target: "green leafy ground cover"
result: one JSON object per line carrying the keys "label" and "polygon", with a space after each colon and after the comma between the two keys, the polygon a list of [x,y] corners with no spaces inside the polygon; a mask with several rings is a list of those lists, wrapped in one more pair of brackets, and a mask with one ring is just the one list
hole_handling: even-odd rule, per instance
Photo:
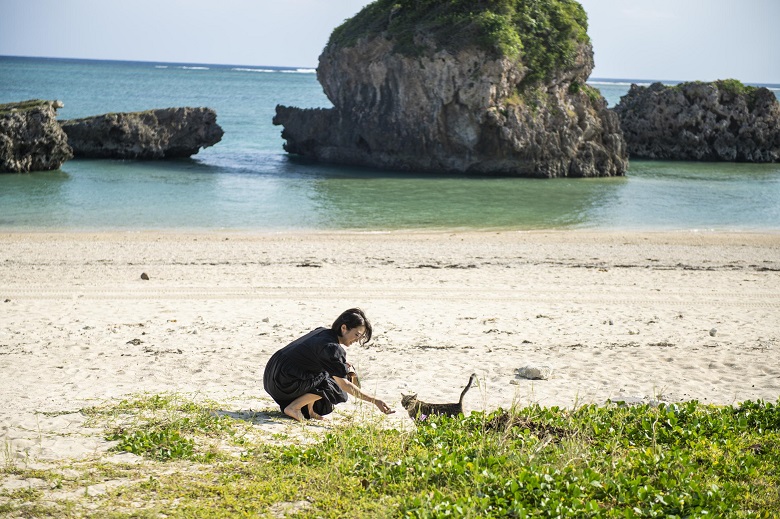
{"label": "green leafy ground cover", "polygon": [[[258,434],[252,417],[234,417],[214,411],[222,407],[214,403],[197,404],[173,395],[144,396],[115,405],[83,410],[93,425],[102,424],[117,450],[141,455],[141,463],[107,463],[102,459],[70,463],[44,470],[6,465],[2,477],[44,480],[44,488],[0,491],[0,515],[11,517],[406,517],[780,517],[780,403],[746,402],[738,406],[715,407],[692,402],[657,406],[584,406],[574,410],[532,407],[474,413],[460,418],[429,418],[406,431],[390,429],[365,417],[337,421],[328,431],[303,442],[296,436],[268,438]],[[118,482],[102,494],[92,495],[86,486],[108,481]],[[276,412],[266,412],[263,419],[291,423]],[[312,427],[293,424],[291,430],[308,432]],[[57,491],[72,497],[57,500]]]}

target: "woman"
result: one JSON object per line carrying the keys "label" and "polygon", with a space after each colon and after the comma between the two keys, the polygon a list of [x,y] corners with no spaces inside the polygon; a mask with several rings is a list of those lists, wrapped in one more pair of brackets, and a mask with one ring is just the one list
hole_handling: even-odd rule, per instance
{"label": "woman", "polygon": [[386,415],[394,412],[382,401],[364,392],[347,378],[354,375],[351,365],[346,362],[346,352],[344,348],[356,343],[365,344],[372,338],[372,326],[361,309],[353,308],[342,313],[329,329],[321,327],[294,341],[274,354],[266,365],[264,373],[264,388],[278,404],[285,414],[299,421],[310,418],[319,419],[332,412],[335,405],[347,401],[348,394],[374,404]]}

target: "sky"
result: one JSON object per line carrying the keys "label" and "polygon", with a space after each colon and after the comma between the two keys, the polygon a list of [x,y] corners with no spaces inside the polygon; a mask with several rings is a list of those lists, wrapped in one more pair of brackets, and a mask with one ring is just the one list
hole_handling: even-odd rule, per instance
{"label": "sky", "polygon": [[[332,30],[368,4],[370,0],[77,0],[0,0],[0,55],[193,63],[314,68]],[[780,18],[780,0],[580,0],[589,16],[589,34],[593,42],[596,66],[591,77],[660,80],[711,80],[733,78],[748,83],[780,83],[780,31],[775,28]]]}

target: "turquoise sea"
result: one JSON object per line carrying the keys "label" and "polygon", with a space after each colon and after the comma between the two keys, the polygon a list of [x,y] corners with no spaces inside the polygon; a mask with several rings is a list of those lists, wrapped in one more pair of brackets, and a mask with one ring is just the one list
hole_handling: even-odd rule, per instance
{"label": "turquoise sea", "polygon": [[[0,174],[0,230],[237,230],[242,231],[448,229],[554,229],[569,228],[643,230],[780,230],[780,164],[767,165],[632,161],[626,178],[549,180],[418,174],[308,164],[286,154],[282,149],[281,128],[271,124],[276,104],[310,107],[330,107],[312,69],[0,57],[0,103],[36,98],[62,100],[61,119],[121,111],[133,111],[176,106],[207,106],[215,109],[225,134],[221,142],[188,159],[162,162],[98,160],[71,160],[58,171],[26,174]],[[650,80],[592,79],[590,83],[601,90],[611,107],[615,105],[632,83],[649,84]],[[768,85],[780,96],[780,85]]]}

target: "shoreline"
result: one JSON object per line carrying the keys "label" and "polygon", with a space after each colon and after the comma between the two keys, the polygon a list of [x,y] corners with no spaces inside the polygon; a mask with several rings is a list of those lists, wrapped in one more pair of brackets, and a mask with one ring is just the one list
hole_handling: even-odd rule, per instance
{"label": "shoreline", "polygon": [[604,229],[587,228],[567,229],[506,229],[502,228],[474,229],[451,228],[443,229],[284,229],[280,230],[236,229],[117,229],[102,230],[98,229],[0,229],[0,237],[5,238],[32,236],[42,236],[65,239],[91,236],[107,240],[137,237],[142,239],[164,237],[176,239],[235,237],[248,240],[273,238],[282,236],[303,237],[354,236],[358,237],[387,236],[403,237],[456,235],[469,237],[480,236],[528,237],[534,239],[558,239],[568,241],[578,241],[584,238],[600,240],[620,239],[636,241],[688,241],[692,238],[716,242],[726,242],[745,238],[751,241],[757,240],[769,244],[776,240],[780,243],[780,229],[721,230],[713,229]]}
{"label": "shoreline", "polygon": [[114,227],[108,228],[52,228],[0,227],[0,235],[70,235],[137,235],[146,235],[157,234],[169,236],[182,235],[204,235],[223,234],[256,237],[279,235],[337,235],[348,234],[361,235],[384,234],[412,235],[427,234],[465,234],[552,234],[635,235],[761,235],[780,236],[780,228],[641,228],[561,227],[539,228],[501,227],[475,228],[458,227],[426,228],[346,228],[342,229],[320,228],[256,228],[183,228],[179,227],[167,228],[131,228],[123,229]]}
{"label": "shoreline", "polygon": [[[268,414],[279,411],[262,388],[262,367],[273,352],[314,327],[328,325],[344,308],[362,306],[374,324],[375,339],[365,347],[349,348],[348,359],[356,366],[364,387],[397,410],[385,419],[390,426],[404,427],[409,420],[400,404],[401,393],[418,393],[421,399],[435,403],[456,400],[470,373],[476,372],[479,383],[463,401],[466,411],[534,404],[567,407],[619,399],[639,402],[692,400],[723,405],[749,400],[776,401],[780,395],[780,368],[769,362],[780,348],[780,233],[638,233],[590,231],[468,231],[364,233],[336,232],[252,234],[229,232],[165,233],[158,232],[38,233],[0,231],[0,372],[14,374],[0,383],[0,430],[13,457],[47,459],[89,455],[110,445],[98,433],[87,431],[78,409],[143,393],[176,393],[219,401],[235,412],[252,410]],[[517,379],[515,371],[526,366],[551,368],[548,380]],[[293,425],[271,415],[257,427],[268,435]],[[358,411],[375,414],[351,400],[336,409],[335,418]]]}

